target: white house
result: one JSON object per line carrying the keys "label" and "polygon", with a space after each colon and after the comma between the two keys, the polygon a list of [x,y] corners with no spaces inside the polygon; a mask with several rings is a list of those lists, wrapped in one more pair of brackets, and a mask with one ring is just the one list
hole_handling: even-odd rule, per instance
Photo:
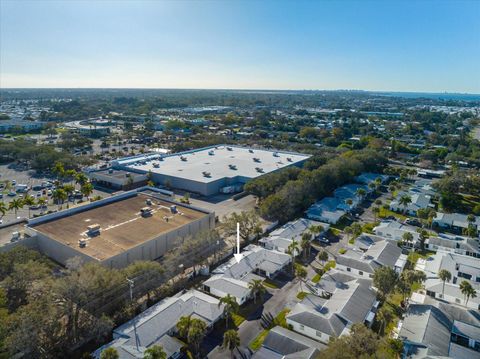
{"label": "white house", "polygon": [[203,283],[203,290],[217,297],[223,297],[229,294],[235,297],[238,303],[242,304],[251,298],[251,290],[247,287],[252,280],[264,280],[265,278],[273,278],[285,268],[291,261],[290,255],[276,251],[270,250],[254,245],[250,245],[242,252],[243,256],[239,262],[233,258],[225,264],[217,268],[213,272],[214,275]]}
{"label": "white house", "polygon": [[[416,216],[417,211],[420,209],[425,209],[430,207],[433,208],[433,204],[431,204],[431,196],[421,193],[409,192],[407,193],[400,193],[390,204],[390,210],[398,212],[404,212],[412,216]],[[411,198],[411,202],[406,206],[400,203],[400,200],[403,195],[407,195]]]}
{"label": "white house", "polygon": [[376,292],[371,286],[372,281],[367,279],[359,279],[352,276],[348,276],[345,281],[336,283],[335,287],[328,299],[311,294],[307,295],[301,302],[295,305],[291,312],[287,315],[286,320],[287,324],[292,326],[293,330],[299,333],[321,342],[328,344],[330,339],[344,335],[349,333],[350,327],[355,323],[364,323],[369,327],[373,321],[378,303],[376,300]]}

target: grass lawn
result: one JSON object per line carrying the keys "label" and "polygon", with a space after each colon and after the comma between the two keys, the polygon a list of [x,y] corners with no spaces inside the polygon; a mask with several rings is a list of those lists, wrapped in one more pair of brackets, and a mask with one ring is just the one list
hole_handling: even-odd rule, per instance
{"label": "grass lawn", "polygon": [[435,253],[433,252],[426,251],[422,252],[412,251],[408,254],[407,260],[411,263],[412,267],[414,267],[417,261],[421,258],[425,259]]}
{"label": "grass lawn", "polygon": [[306,292],[302,292],[304,291],[300,292],[296,295],[297,299],[302,300],[309,294]]}
{"label": "grass lawn", "polygon": [[263,285],[266,287],[274,289],[278,289],[278,286],[270,279],[268,278],[263,281]]}
{"label": "grass lawn", "polygon": [[232,314],[232,318],[233,324],[237,327],[238,327],[245,321],[245,317],[244,317],[240,314]]}
{"label": "grass lawn", "polygon": [[367,223],[362,226],[362,232],[367,233],[373,234],[373,228],[378,224],[377,223],[372,223]]}
{"label": "grass lawn", "polygon": [[269,332],[269,329],[265,329],[249,344],[249,348],[253,351],[255,351],[259,350],[263,343],[265,339]]}

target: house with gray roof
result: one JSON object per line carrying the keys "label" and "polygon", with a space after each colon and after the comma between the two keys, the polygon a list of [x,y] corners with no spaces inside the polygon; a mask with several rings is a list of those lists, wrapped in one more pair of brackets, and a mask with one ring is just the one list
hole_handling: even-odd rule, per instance
{"label": "house with gray roof", "polygon": [[290,313],[286,317],[287,324],[292,326],[293,330],[303,335],[327,344],[331,338],[338,337],[349,333],[350,326],[356,323],[364,323],[369,326],[373,321],[378,303],[376,300],[376,292],[371,286],[372,280],[355,278],[351,276],[341,285],[336,286],[328,299],[312,294],[307,295],[300,303],[296,304]]}
{"label": "house with gray roof", "polygon": [[263,343],[261,348],[253,354],[252,359],[312,359],[317,358],[320,352],[326,348],[326,345],[320,343],[307,337],[282,327],[276,326],[270,330]]}
{"label": "house with gray roof", "polygon": [[358,277],[363,277],[372,278],[376,269],[385,266],[392,268],[398,273],[402,271],[406,263],[407,259],[395,242],[377,238],[370,235],[372,241],[370,245],[364,239],[358,247],[348,248],[344,254],[337,256],[336,261],[336,269],[344,271]]}
{"label": "house with gray roof", "polygon": [[379,223],[373,230],[375,234],[386,238],[390,240],[400,241],[403,239],[403,235],[408,232],[413,235],[414,242],[418,241],[419,237],[419,233],[417,232],[417,228],[413,226],[401,223],[395,220],[387,220]]}
{"label": "house with gray roof", "polygon": [[[426,294],[431,297],[443,301],[464,305],[476,310],[480,310],[480,258],[441,251],[438,252],[426,260],[424,270],[427,278],[424,285],[426,290]],[[460,289],[460,284],[463,280],[470,283],[472,287],[476,290],[477,298],[470,298],[466,304],[466,299]],[[444,283],[438,276],[439,271],[443,269],[449,271],[452,277],[451,281]]]}
{"label": "house with gray roof", "polygon": [[472,238],[461,236],[455,235],[451,235],[444,233],[439,233],[437,237],[428,237],[425,243],[425,249],[436,252],[440,250],[440,251],[447,252],[464,255],[480,258],[480,242],[478,238]]}
{"label": "house with gray roof", "polygon": [[[469,225],[468,216],[469,215],[457,213],[446,213],[438,212],[433,220],[432,224],[441,228],[459,231],[463,230],[468,228]],[[478,231],[480,227],[480,217],[475,215],[475,221],[472,223]]]}
{"label": "house with gray roof", "polygon": [[[350,212],[358,207],[362,202],[366,196],[370,194],[373,190],[369,188],[369,187],[365,185],[355,184],[348,184],[338,188],[334,192],[334,197],[340,200],[339,210],[340,209]],[[357,191],[361,189],[365,191],[365,196],[358,195]],[[351,200],[351,204],[348,204],[349,200]]]}
{"label": "house with gray roof", "polygon": [[177,321],[183,316],[191,316],[205,322],[210,329],[223,316],[223,305],[219,305],[218,299],[196,290],[189,290],[189,291],[177,293],[175,296],[167,298],[154,305],[131,320],[113,330],[113,341],[98,349],[93,354],[95,358],[99,358],[102,351],[109,347],[114,347],[118,351],[120,359],[130,359],[143,358],[145,350],[154,345],[161,345],[166,353],[168,358],[179,358],[181,355],[181,349],[184,344],[175,337]]}
{"label": "house with gray roof", "polygon": [[212,273],[213,275],[203,283],[203,290],[217,297],[223,297],[229,294],[235,297],[237,302],[241,305],[251,298],[251,290],[247,287],[252,280],[263,280],[266,278],[273,278],[285,268],[291,261],[290,255],[258,246],[254,245],[248,245],[242,253],[243,255],[240,262],[233,258],[225,264],[215,269]]}
{"label": "house with gray roof", "polygon": [[399,325],[400,330],[398,338],[402,340],[404,344],[404,358],[419,358],[450,357],[460,359],[471,359],[480,358],[480,317],[477,313],[443,303],[437,305],[417,304],[410,305],[404,319]]}
{"label": "house with gray roof", "polygon": [[305,218],[301,218],[294,221],[289,222],[277,229],[271,232],[270,235],[259,240],[260,245],[267,249],[278,251],[286,254],[293,239],[300,243],[303,233],[307,232],[311,233],[309,229],[313,226],[321,226],[324,230],[314,238],[312,235],[312,241],[326,232],[331,226],[327,223],[320,222]]}
{"label": "house with gray roof", "polygon": [[[431,196],[423,193],[414,192],[413,190],[408,192],[402,192],[398,194],[396,198],[390,204],[390,209],[393,211],[406,213],[412,216],[416,216],[416,214],[419,209],[434,208],[433,204],[431,202]],[[400,203],[401,196],[407,195],[411,198],[411,202],[405,206]]]}
{"label": "house with gray roof", "polygon": [[337,198],[331,197],[325,197],[320,201],[313,204],[306,212],[306,217],[310,219],[331,224],[336,224],[347,212],[343,209],[345,202]]}

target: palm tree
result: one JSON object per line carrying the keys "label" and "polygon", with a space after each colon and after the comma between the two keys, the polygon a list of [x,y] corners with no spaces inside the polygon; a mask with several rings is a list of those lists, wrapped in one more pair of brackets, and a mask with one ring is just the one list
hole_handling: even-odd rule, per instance
{"label": "palm tree", "polygon": [[288,247],[287,249],[287,253],[292,257],[292,274],[294,273],[295,257],[296,255],[299,251],[299,243],[294,239],[292,239],[292,241]]}
{"label": "palm tree", "polygon": [[258,279],[253,279],[248,283],[248,287],[253,295],[254,303],[256,303],[256,300],[257,296],[263,296],[263,295],[266,291],[266,289],[264,285],[263,286],[263,281]]}
{"label": "palm tree", "polygon": [[4,217],[8,210],[8,209],[7,205],[3,202],[0,202],[0,211],[1,215],[0,219]]}
{"label": "palm tree", "polygon": [[24,204],[24,205],[28,206],[28,216],[30,219],[30,212],[31,214],[30,206],[33,206],[35,204],[35,200],[33,196],[28,195],[26,196],[25,196],[23,200]]}
{"label": "palm tree", "polygon": [[239,309],[239,305],[236,300],[237,299],[229,294],[227,294],[227,295],[221,298],[220,299],[218,304],[219,308],[223,303],[224,307],[224,308],[223,312],[225,317],[226,322],[226,326],[228,329],[228,321],[230,317],[234,314],[238,313]]}
{"label": "palm tree", "polygon": [[191,323],[191,316],[182,316],[177,323],[177,325],[176,325],[178,333],[180,337],[185,339],[187,338]]}
{"label": "palm tree", "polygon": [[402,241],[406,244],[414,243],[413,242],[413,234],[410,232],[404,232],[402,236]]}
{"label": "palm tree", "polygon": [[87,201],[88,200],[90,195],[93,191],[93,185],[90,183],[88,182],[82,185],[80,190],[82,194],[83,195],[87,197]]}
{"label": "palm tree", "polygon": [[443,284],[442,291],[442,299],[444,295],[444,291],[445,283],[446,281],[450,281],[452,277],[451,273],[447,270],[445,269],[441,269],[438,273],[438,277],[442,280]]}
{"label": "palm tree", "polygon": [[314,240],[318,235],[324,231],[324,230],[323,226],[319,225],[314,225],[310,226],[308,230],[309,230],[313,237]]}
{"label": "palm tree", "polygon": [[69,203],[68,199],[72,196],[75,190],[75,188],[74,186],[70,184],[67,184],[63,186],[63,190],[66,192],[67,196],[67,208],[69,208]]}
{"label": "palm tree", "polygon": [[372,208],[372,212],[374,216],[374,222],[377,222],[377,217],[380,212],[380,208],[376,206]]}
{"label": "palm tree", "polygon": [[229,350],[231,354],[231,358],[234,358],[233,354],[234,350],[240,346],[240,339],[238,334],[235,330],[231,329],[232,330],[227,330],[224,334],[222,347]]}
{"label": "palm tree", "polygon": [[384,335],[384,333],[386,325],[394,319],[393,313],[384,306],[378,312],[376,318],[377,321],[381,322],[380,328],[379,329],[379,333],[380,335]]}
{"label": "palm tree", "polygon": [[425,246],[425,242],[429,237],[429,233],[424,229],[419,229],[418,231],[419,235],[419,239],[421,251],[424,251]]}
{"label": "palm tree", "polygon": [[355,191],[356,196],[360,198],[362,200],[363,200],[366,194],[366,190],[363,188],[357,188],[356,193]]}
{"label": "palm tree", "polygon": [[460,289],[465,298],[465,306],[467,306],[468,302],[468,301],[470,298],[474,298],[477,296],[475,290],[468,281],[464,280],[460,283]]}
{"label": "palm tree", "polygon": [[311,243],[312,238],[312,234],[308,232],[304,232],[302,235],[300,245],[302,249],[304,258],[305,261],[308,253],[308,256],[310,251],[309,251]]}
{"label": "palm tree", "polygon": [[406,194],[402,195],[398,203],[404,207],[404,211],[403,211],[405,214],[408,204],[410,204],[412,201],[411,196],[410,196]]}
{"label": "palm tree", "polygon": [[190,328],[188,332],[187,339],[188,343],[192,346],[196,355],[194,356],[199,357],[200,355],[200,345],[206,335],[207,327],[206,323],[203,320],[195,318],[191,320]]}
{"label": "palm tree", "polygon": [[81,173],[77,173],[75,177],[75,183],[80,185],[81,186],[88,182],[88,178],[85,174],[80,172]]}
{"label": "palm tree", "polygon": [[60,210],[61,203],[62,205],[67,198],[67,193],[61,188],[59,188],[54,191],[53,190],[52,197],[53,199],[57,204]]}
{"label": "palm tree", "polygon": [[326,261],[327,261],[329,257],[327,252],[324,250],[318,254],[318,258],[322,263],[322,265],[324,265]]}
{"label": "palm tree", "polygon": [[167,355],[163,349],[160,345],[154,345],[149,348],[145,350],[144,354],[143,359],[167,359]]}
{"label": "palm tree", "polygon": [[8,209],[10,210],[14,210],[15,216],[16,217],[17,217],[17,213],[19,209],[23,208],[24,204],[23,200],[21,199],[13,199],[9,204]]}
{"label": "palm tree", "polygon": [[43,213],[43,209],[47,203],[47,200],[43,197],[42,197],[37,200],[37,204],[39,205],[41,209],[41,213]]}

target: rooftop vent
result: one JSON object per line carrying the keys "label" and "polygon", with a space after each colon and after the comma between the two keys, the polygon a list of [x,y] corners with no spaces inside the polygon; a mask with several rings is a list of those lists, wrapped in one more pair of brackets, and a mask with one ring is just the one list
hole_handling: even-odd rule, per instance
{"label": "rooftop vent", "polygon": [[211,177],[211,173],[206,171],[203,171],[202,173],[204,177],[210,178]]}
{"label": "rooftop vent", "polygon": [[109,169],[108,172],[110,174],[112,174],[113,173],[113,169]]}
{"label": "rooftop vent", "polygon": [[228,146],[225,148],[229,151],[233,151],[233,148]]}
{"label": "rooftop vent", "polygon": [[147,198],[145,202],[146,202],[146,204],[150,206],[151,204],[152,206],[152,200],[149,198]]}
{"label": "rooftop vent", "polygon": [[279,156],[278,152],[274,152],[273,155],[275,157],[279,157]]}
{"label": "rooftop vent", "polygon": [[260,163],[261,162],[259,158],[254,157],[253,160],[255,162]]}
{"label": "rooftop vent", "polygon": [[180,159],[183,161],[187,161],[187,158],[184,156],[180,156]]}
{"label": "rooftop vent", "polygon": [[292,158],[288,157],[287,156],[287,160],[288,162],[292,162]]}
{"label": "rooftop vent", "polygon": [[176,213],[178,212],[177,209],[176,205],[171,205],[170,208],[171,213]]}
{"label": "rooftop vent", "polygon": [[91,236],[98,235],[100,232],[100,225],[98,224],[94,224],[87,226],[87,234]]}
{"label": "rooftop vent", "polygon": [[150,207],[143,207],[142,209],[141,207],[140,213],[141,211],[141,216],[144,217],[148,217],[152,215],[152,208]]}
{"label": "rooftop vent", "polygon": [[237,168],[237,166],[232,164],[229,164],[229,168],[232,170],[236,170]]}
{"label": "rooftop vent", "polygon": [[254,153],[253,149],[249,149],[249,151],[248,149],[249,153]]}
{"label": "rooftop vent", "polygon": [[159,157],[158,160],[160,161],[164,161],[164,158],[163,157]]}
{"label": "rooftop vent", "polygon": [[155,168],[159,168],[160,167],[159,163],[155,162],[153,164],[154,169]]}
{"label": "rooftop vent", "polygon": [[87,243],[87,240],[83,238],[79,240],[78,243],[80,248],[85,248]]}
{"label": "rooftop vent", "polygon": [[264,168],[257,167],[255,168],[257,172],[262,173],[264,172],[263,169]]}
{"label": "rooftop vent", "polygon": [[213,150],[211,150],[207,153],[212,156],[215,154]]}

